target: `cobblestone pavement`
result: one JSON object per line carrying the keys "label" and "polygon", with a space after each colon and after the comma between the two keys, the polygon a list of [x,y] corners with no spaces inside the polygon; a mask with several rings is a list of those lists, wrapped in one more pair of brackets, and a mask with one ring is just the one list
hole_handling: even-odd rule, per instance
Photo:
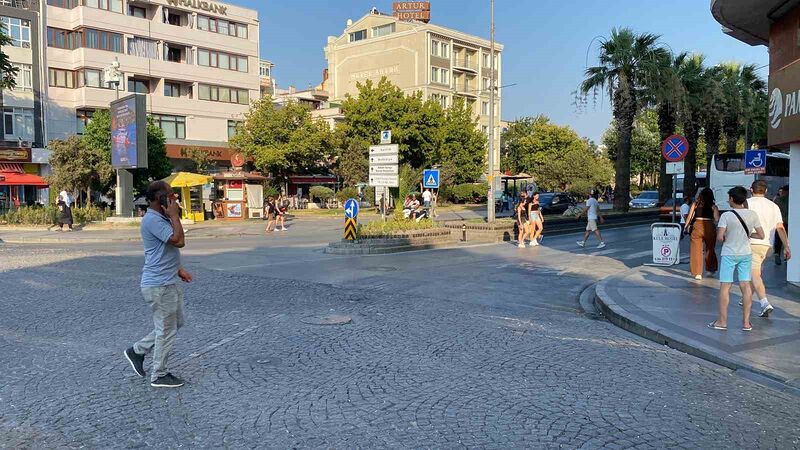
{"label": "cobblestone pavement", "polygon": [[[589,320],[577,314],[541,309],[517,313],[494,307],[363,289],[352,291],[324,284],[250,276],[198,269],[195,283],[187,287],[188,324],[179,334],[171,367],[188,382],[179,390],[156,390],[134,375],[120,352],[148,330],[148,314],[137,288],[141,258],[73,250],[0,246],[0,448],[127,448],[151,446],[165,448],[413,447],[568,448],[797,448],[800,444],[798,399],[751,382],[718,367],[636,337],[605,322]],[[330,314],[351,315],[352,323],[341,326],[309,325],[315,317]]]}

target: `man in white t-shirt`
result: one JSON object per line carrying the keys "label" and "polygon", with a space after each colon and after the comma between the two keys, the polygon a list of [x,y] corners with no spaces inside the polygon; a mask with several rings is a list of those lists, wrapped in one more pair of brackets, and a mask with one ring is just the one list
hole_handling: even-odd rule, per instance
{"label": "man in white t-shirt", "polygon": [[687,235],[686,230],[686,223],[691,210],[692,198],[689,194],[684,199],[684,200],[680,207],[680,212],[681,236],[681,240]]}
{"label": "man in white t-shirt", "polygon": [[762,277],[762,264],[771,251],[776,239],[780,239],[783,244],[783,252],[786,260],[791,259],[791,252],[780,209],[777,204],[766,198],[768,184],[762,180],[757,180],[751,184],[752,197],[748,201],[748,209],[756,213],[766,235],[763,239],[750,239],[753,256],[752,271],[752,285],[761,308],[758,316],[766,318],[774,309],[767,300],[766,289]]}
{"label": "man in white t-shirt", "polygon": [[738,186],[728,191],[729,198],[728,202],[733,209],[722,214],[718,223],[717,240],[722,243],[720,272],[719,315],[715,321],[708,324],[709,328],[720,330],[727,330],[727,312],[730,296],[730,292],[734,279],[734,273],[736,273],[742,294],[743,318],[742,331],[753,331],[749,319],[752,303],[751,269],[752,265],[752,250],[750,244],[750,238],[763,239],[765,235],[758,218],[757,214],[746,209],[747,191],[744,187]]}
{"label": "man in white t-shirt", "polygon": [[432,199],[432,194],[430,190],[431,189],[427,189],[422,193],[423,202],[425,209],[430,208]]}
{"label": "man in white t-shirt", "polygon": [[587,217],[587,225],[583,240],[576,243],[581,247],[585,247],[587,241],[591,233],[594,232],[599,241],[598,250],[607,247],[598,228],[598,222],[603,225],[604,219],[600,211],[600,206],[598,201],[599,193],[596,191],[592,191],[590,198],[586,201],[586,206],[576,218],[577,220],[585,214]]}

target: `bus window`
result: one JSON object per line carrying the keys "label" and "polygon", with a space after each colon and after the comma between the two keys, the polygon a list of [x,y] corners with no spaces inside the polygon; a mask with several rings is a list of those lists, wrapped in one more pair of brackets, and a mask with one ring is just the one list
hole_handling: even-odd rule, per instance
{"label": "bus window", "polygon": [[768,159],[768,163],[766,168],[766,172],[765,176],[772,177],[782,177],[789,178],[789,170],[790,168],[789,159],[784,158],[772,157]]}
{"label": "bus window", "polygon": [[715,167],[717,171],[730,172],[735,172],[744,171],[744,154],[735,154],[731,155],[723,154],[721,155],[716,155],[715,160]]}

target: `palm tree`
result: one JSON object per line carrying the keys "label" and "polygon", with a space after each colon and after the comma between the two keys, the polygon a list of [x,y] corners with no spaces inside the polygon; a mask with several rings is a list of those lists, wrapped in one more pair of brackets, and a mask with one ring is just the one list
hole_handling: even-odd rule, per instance
{"label": "palm tree", "polygon": [[[756,66],[752,64],[743,65],[736,62],[729,62],[721,65],[720,72],[722,78],[721,83],[724,100],[724,111],[722,120],[723,130],[726,140],[726,152],[735,153],[739,137],[743,129],[747,127],[756,113],[755,108],[757,96],[766,90],[766,82],[758,76]],[[746,140],[750,139],[746,135]]]}
{"label": "palm tree", "polygon": [[702,74],[704,87],[701,99],[702,114],[701,119],[704,139],[706,144],[706,161],[709,170],[713,156],[719,153],[722,130],[723,105],[725,101],[722,83],[723,79],[721,66],[714,66],[705,69]]}
{"label": "palm tree", "polygon": [[645,106],[649,91],[656,83],[659,64],[664,61],[669,53],[658,44],[660,36],[648,33],[638,34],[628,28],[612,29],[610,37],[601,41],[598,66],[586,68],[585,77],[580,89],[583,95],[600,92],[608,95],[613,107],[613,115],[616,120],[619,142],[616,157],[616,183],[614,195],[614,208],[627,211],[630,193],[631,141],[634,121],[639,111]]}
{"label": "palm tree", "polygon": [[680,81],[681,103],[681,122],[683,126],[683,131],[689,144],[689,150],[684,161],[684,181],[683,190],[686,195],[693,195],[696,181],[697,151],[702,126],[703,110],[703,95],[705,91],[706,80],[703,75],[705,70],[704,63],[705,57],[700,54],[683,54],[677,62],[678,68],[678,77]]}
{"label": "palm tree", "polygon": [[[678,121],[678,115],[682,98],[682,86],[680,81],[679,72],[681,62],[687,57],[687,53],[682,53],[675,57],[670,56],[661,62],[659,69],[659,81],[652,91],[654,104],[657,112],[660,141],[662,142],[676,133]],[[665,158],[660,158],[659,187],[659,200],[664,201],[671,197],[672,183],[672,178],[666,174],[666,162]]]}

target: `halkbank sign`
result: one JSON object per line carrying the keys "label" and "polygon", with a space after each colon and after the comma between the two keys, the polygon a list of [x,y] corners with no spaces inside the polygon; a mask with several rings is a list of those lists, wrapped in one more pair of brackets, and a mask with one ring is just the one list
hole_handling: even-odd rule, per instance
{"label": "halkbank sign", "polygon": [[205,11],[222,15],[226,15],[227,6],[220,5],[215,3],[204,0],[167,0],[168,5],[173,6],[180,6]]}
{"label": "halkbank sign", "polygon": [[768,137],[770,146],[781,146],[800,141],[800,60],[770,75],[769,84],[769,116]]}

